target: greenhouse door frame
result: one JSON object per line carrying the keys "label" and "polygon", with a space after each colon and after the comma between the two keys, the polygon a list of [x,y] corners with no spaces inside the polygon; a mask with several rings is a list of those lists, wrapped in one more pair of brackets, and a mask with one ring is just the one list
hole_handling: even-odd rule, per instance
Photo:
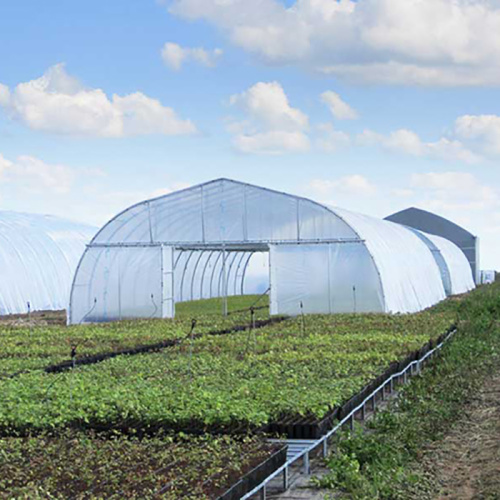
{"label": "greenhouse door frame", "polygon": [[[201,299],[219,297],[224,298],[222,314],[227,314],[227,296],[243,295],[246,275],[250,261],[256,253],[269,253],[269,245],[261,243],[250,243],[243,242],[226,244],[222,243],[198,244],[161,244],[161,279],[162,301],[162,318],[175,318],[176,286],[180,284],[180,296],[182,301],[184,286],[187,285],[190,291],[188,300],[194,300],[193,296],[194,282],[199,277]],[[216,255],[214,266],[209,279],[209,293],[207,297],[203,297],[203,287],[207,273],[207,266],[211,261],[213,255]],[[186,278],[190,262],[194,264],[194,269],[190,282]],[[204,265],[199,265],[202,256],[208,252],[209,256]],[[185,253],[189,254],[182,264],[180,258]],[[215,271],[220,260],[221,263],[218,275]],[[230,293],[231,284],[234,280],[233,293]],[[212,293],[214,282],[216,286],[216,294]],[[197,258],[191,259],[195,253],[200,253]],[[180,282],[176,284],[176,275]]]}

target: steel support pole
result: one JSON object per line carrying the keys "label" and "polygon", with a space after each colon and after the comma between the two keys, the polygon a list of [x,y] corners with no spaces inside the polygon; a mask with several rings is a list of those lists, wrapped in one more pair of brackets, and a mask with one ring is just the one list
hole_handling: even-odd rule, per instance
{"label": "steel support pole", "polygon": [[306,452],[304,455],[303,461],[304,469],[304,474],[306,475],[310,475],[310,467],[309,452]]}
{"label": "steel support pole", "polygon": [[285,467],[283,471],[283,487],[284,491],[287,491],[289,487],[289,471],[288,467]]}
{"label": "steel support pole", "polygon": [[267,495],[266,488],[267,490],[266,485],[266,484],[264,484],[261,490],[261,500],[266,500]]}

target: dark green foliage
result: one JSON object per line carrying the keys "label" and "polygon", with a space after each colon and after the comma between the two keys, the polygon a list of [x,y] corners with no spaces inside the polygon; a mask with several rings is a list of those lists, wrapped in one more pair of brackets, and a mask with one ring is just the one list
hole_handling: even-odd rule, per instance
{"label": "dark green foliage", "polygon": [[387,411],[380,412],[368,425],[368,430],[359,429],[339,442],[338,455],[332,455],[328,462],[331,472],[322,479],[315,481],[318,486],[342,490],[347,498],[364,499],[392,499],[429,498],[433,483],[418,466],[419,451],[428,442],[439,439],[451,424],[460,416],[462,408],[468,397],[481,383],[485,375],[498,364],[500,356],[500,330],[497,323],[500,318],[500,284],[480,288],[453,306],[457,311],[459,322],[458,334],[443,348],[439,357],[403,390],[399,400]]}

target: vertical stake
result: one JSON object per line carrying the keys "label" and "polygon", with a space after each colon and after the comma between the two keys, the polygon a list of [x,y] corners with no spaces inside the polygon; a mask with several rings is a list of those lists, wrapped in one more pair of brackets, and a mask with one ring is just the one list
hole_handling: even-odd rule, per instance
{"label": "vertical stake", "polygon": [[302,332],[304,336],[306,332],[305,325],[305,319],[303,307],[303,303],[301,300],[300,302],[301,317],[302,321]]}
{"label": "vertical stake", "polygon": [[27,302],[28,316],[28,320],[30,331],[30,336],[32,336],[33,330],[33,326],[31,322],[31,305],[29,301]]}
{"label": "vertical stake", "polygon": [[254,350],[255,353],[257,343],[255,331],[255,309],[253,305],[250,309],[251,311],[251,326],[250,331],[251,329],[250,335],[252,335]]}
{"label": "vertical stake", "polygon": [[356,313],[357,311],[356,291],[356,286],[353,285],[353,312]]}
{"label": "vertical stake", "polygon": [[77,347],[78,346],[75,345],[71,346],[71,353],[70,353],[72,364],[72,373],[70,376],[70,401],[72,407],[73,396],[72,394],[73,388],[73,372],[76,366],[76,353]]}
{"label": "vertical stake", "polygon": [[189,357],[188,366],[188,370],[191,381],[192,381],[192,369],[191,371],[193,352],[193,333],[197,322],[196,319],[192,319],[191,326],[190,335],[189,333],[190,343]]}

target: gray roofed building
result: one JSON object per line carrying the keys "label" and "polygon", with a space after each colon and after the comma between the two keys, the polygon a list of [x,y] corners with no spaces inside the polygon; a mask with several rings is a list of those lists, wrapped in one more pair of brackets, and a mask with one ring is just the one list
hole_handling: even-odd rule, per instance
{"label": "gray roofed building", "polygon": [[461,249],[467,258],[471,267],[475,282],[479,283],[480,266],[479,261],[479,238],[463,228],[447,219],[430,212],[412,207],[386,217],[386,220],[410,227],[431,234],[443,237],[451,241]]}

